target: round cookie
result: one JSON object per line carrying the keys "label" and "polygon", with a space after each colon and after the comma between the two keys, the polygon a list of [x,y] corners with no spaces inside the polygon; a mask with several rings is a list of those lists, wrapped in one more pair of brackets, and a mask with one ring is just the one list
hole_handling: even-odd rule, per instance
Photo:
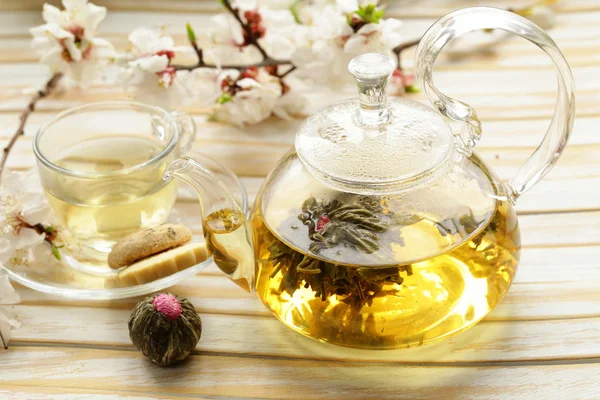
{"label": "round cookie", "polygon": [[174,224],[165,224],[155,228],[151,228],[135,233],[120,240],[112,249],[108,257],[108,263],[110,267],[115,269],[130,265],[139,260],[171,248],[181,245],[190,241],[192,237],[192,232],[186,226]]}

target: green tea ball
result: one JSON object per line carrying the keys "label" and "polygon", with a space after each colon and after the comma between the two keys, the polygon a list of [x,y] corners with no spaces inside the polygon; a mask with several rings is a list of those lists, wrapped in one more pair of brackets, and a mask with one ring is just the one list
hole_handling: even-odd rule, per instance
{"label": "green tea ball", "polygon": [[193,306],[188,300],[169,293],[163,293],[147,297],[136,305],[130,316],[128,324],[131,342],[146,356],[157,365],[166,366],[178,362],[188,357],[200,339],[202,328],[200,319]]}

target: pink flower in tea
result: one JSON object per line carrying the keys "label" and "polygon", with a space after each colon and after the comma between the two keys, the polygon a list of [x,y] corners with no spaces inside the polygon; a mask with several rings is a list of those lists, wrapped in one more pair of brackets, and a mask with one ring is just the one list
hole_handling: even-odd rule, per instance
{"label": "pink flower in tea", "polygon": [[318,220],[315,228],[317,232],[322,232],[331,221],[331,219],[325,214],[323,214]]}

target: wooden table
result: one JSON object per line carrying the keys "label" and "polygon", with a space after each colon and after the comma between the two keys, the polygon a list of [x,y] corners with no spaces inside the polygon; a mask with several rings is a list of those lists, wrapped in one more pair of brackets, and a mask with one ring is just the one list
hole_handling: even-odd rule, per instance
{"label": "wooden table", "polygon": [[[243,399],[247,398],[346,399],[600,399],[600,128],[600,1],[565,0],[558,4],[557,25],[550,31],[571,64],[578,88],[576,124],[572,140],[555,169],[518,203],[523,240],[522,263],[515,282],[506,298],[484,321],[468,331],[436,346],[374,354],[339,349],[309,341],[280,324],[253,298],[212,269],[172,290],[191,299],[203,318],[204,334],[194,354],[183,365],[167,369],[156,367],[134,349],[128,338],[126,321],[136,299],[108,302],[71,301],[20,288],[22,303],[11,308],[22,323],[7,352],[0,352],[0,399],[169,398]],[[543,52],[522,40],[510,38],[491,49],[477,51],[464,58],[458,51],[439,60],[435,75],[436,83],[447,93],[474,106],[484,122],[484,135],[477,152],[505,179],[509,179],[538,144],[553,113],[556,86],[553,69]],[[5,143],[16,128],[18,117],[27,100],[22,90],[42,83],[48,76],[29,48],[28,28],[41,23],[41,0],[7,1],[0,2],[0,136]],[[253,197],[265,175],[292,144],[298,122],[271,121],[245,130],[206,122],[206,110],[192,109],[199,127],[197,147],[216,155],[242,177]],[[127,33],[141,25],[170,24],[178,42],[185,43],[183,25],[188,21],[200,28],[219,7],[216,1],[172,0],[104,0],[110,15],[101,27],[104,36],[124,48]],[[124,97],[120,89],[99,83],[86,92],[73,92],[41,102],[29,122],[25,137],[19,141],[9,160],[10,168],[27,169],[34,164],[30,143],[37,127],[61,109],[83,102]],[[407,39],[419,36],[438,17],[454,9],[484,1],[400,1],[391,5],[388,14],[403,18]],[[527,0],[486,1],[501,6],[524,6]],[[322,106],[330,97],[325,93],[310,94]],[[413,67],[407,55],[406,66]]]}

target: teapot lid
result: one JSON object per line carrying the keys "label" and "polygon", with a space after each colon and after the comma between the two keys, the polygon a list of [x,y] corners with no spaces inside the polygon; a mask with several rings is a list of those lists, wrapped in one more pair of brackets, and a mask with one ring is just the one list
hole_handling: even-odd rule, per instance
{"label": "teapot lid", "polygon": [[452,160],[455,146],[455,141],[449,125],[442,116],[431,108],[418,102],[402,98],[388,99],[386,93],[387,84],[396,66],[391,57],[376,53],[367,53],[354,58],[349,65],[349,70],[356,80],[359,91],[359,99],[346,100],[326,108],[306,120],[297,133],[295,143],[296,150],[300,158],[311,173],[325,184],[344,191],[367,194],[380,194],[398,191],[417,185],[433,175]]}

